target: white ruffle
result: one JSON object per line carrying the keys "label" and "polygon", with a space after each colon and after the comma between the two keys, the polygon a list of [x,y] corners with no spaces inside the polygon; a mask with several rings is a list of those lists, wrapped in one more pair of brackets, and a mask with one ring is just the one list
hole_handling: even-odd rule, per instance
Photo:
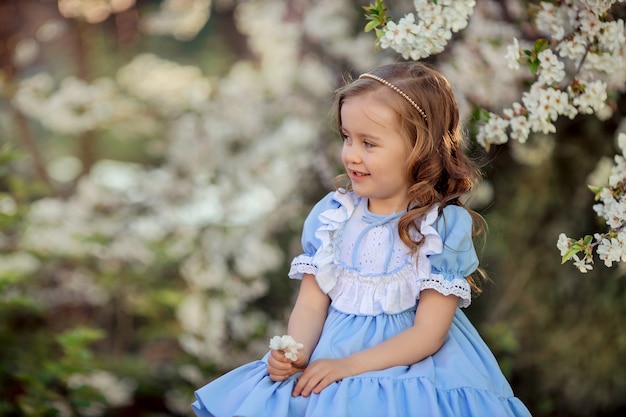
{"label": "white ruffle", "polygon": [[415,306],[420,289],[415,283],[415,269],[409,265],[392,274],[381,276],[363,276],[352,270],[347,270],[339,265],[335,265],[337,279],[328,293],[331,299],[331,305],[336,309],[347,314],[374,315],[383,313],[394,314],[402,312]]}
{"label": "white ruffle", "polygon": [[439,214],[438,210],[438,206],[434,206],[426,215],[420,225],[419,232],[424,238],[424,242],[420,248],[417,257],[417,275],[416,282],[431,275],[431,264],[429,256],[443,253],[443,241],[434,226]]}
{"label": "white ruffle", "polygon": [[338,208],[326,210],[320,214],[320,219],[322,226],[315,232],[315,236],[319,239],[321,243],[320,247],[314,256],[314,261],[318,268],[318,272],[316,275],[316,280],[322,291],[327,294],[337,285],[338,279],[338,275],[335,269],[335,262],[336,256],[332,242],[334,232],[338,230],[342,224],[346,222],[354,211],[359,199],[355,194],[338,191],[332,197],[341,204]]}

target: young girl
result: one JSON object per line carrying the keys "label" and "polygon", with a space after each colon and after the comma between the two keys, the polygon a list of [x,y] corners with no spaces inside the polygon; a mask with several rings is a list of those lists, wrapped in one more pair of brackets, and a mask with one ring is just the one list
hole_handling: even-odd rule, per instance
{"label": "young girl", "polygon": [[401,417],[530,416],[528,409],[514,395],[491,352],[459,307],[468,307],[472,294],[479,290],[475,279],[478,263],[472,240],[476,214],[463,207],[461,197],[471,190],[477,172],[463,152],[458,107],[448,82],[437,72],[419,63],[396,63],[365,74],[337,91],[336,112],[343,143],[341,156],[346,172],[347,188],[339,188],[319,201],[305,221],[302,239],[304,253],[293,260],[289,276],[302,282],[288,325],[288,334],[303,346],[295,357],[280,350],[271,350],[263,359],[238,368],[198,390],[193,408],[197,416],[228,417],[236,416],[299,417]]}

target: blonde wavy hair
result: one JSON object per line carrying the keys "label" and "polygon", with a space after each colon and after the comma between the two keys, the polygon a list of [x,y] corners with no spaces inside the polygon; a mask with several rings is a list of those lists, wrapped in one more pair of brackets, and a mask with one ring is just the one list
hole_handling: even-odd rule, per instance
{"label": "blonde wavy hair", "polygon": [[[473,218],[473,237],[479,236],[485,228],[485,222],[479,214],[465,206],[461,198],[471,190],[480,177],[480,172],[471,159],[466,155],[463,147],[464,141],[457,101],[447,80],[438,72],[422,63],[412,62],[402,62],[383,66],[367,73],[387,81],[409,96],[425,113],[421,115],[408,99],[374,78],[364,77],[349,82],[337,90],[335,100],[336,123],[341,132],[341,108],[347,98],[386,89],[390,93],[380,94],[379,98],[396,113],[400,121],[402,134],[409,142],[411,150],[408,156],[409,200],[407,211],[400,219],[398,229],[401,239],[415,253],[423,243],[423,237],[417,231],[417,223],[433,206],[438,205],[440,214],[445,206],[452,204],[465,207]],[[467,278],[474,295],[481,294],[480,286],[486,277],[481,269]],[[336,186],[351,190],[351,185],[347,175],[343,174],[336,178]],[[410,236],[419,236],[414,241]]]}

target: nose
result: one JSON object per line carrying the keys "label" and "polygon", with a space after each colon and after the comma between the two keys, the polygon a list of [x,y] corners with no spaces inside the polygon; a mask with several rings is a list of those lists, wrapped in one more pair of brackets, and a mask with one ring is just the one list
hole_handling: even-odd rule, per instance
{"label": "nose", "polygon": [[352,143],[344,142],[342,149],[342,159],[345,165],[350,164],[356,164],[361,162],[361,158],[360,153],[357,146]]}

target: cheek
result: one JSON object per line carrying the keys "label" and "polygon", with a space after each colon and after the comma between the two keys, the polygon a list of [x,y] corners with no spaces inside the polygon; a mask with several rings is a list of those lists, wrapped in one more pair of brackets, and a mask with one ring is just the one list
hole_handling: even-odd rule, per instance
{"label": "cheek", "polygon": [[341,154],[340,154],[342,162],[345,164],[347,158],[348,150],[346,145],[344,144],[343,143],[341,150]]}

